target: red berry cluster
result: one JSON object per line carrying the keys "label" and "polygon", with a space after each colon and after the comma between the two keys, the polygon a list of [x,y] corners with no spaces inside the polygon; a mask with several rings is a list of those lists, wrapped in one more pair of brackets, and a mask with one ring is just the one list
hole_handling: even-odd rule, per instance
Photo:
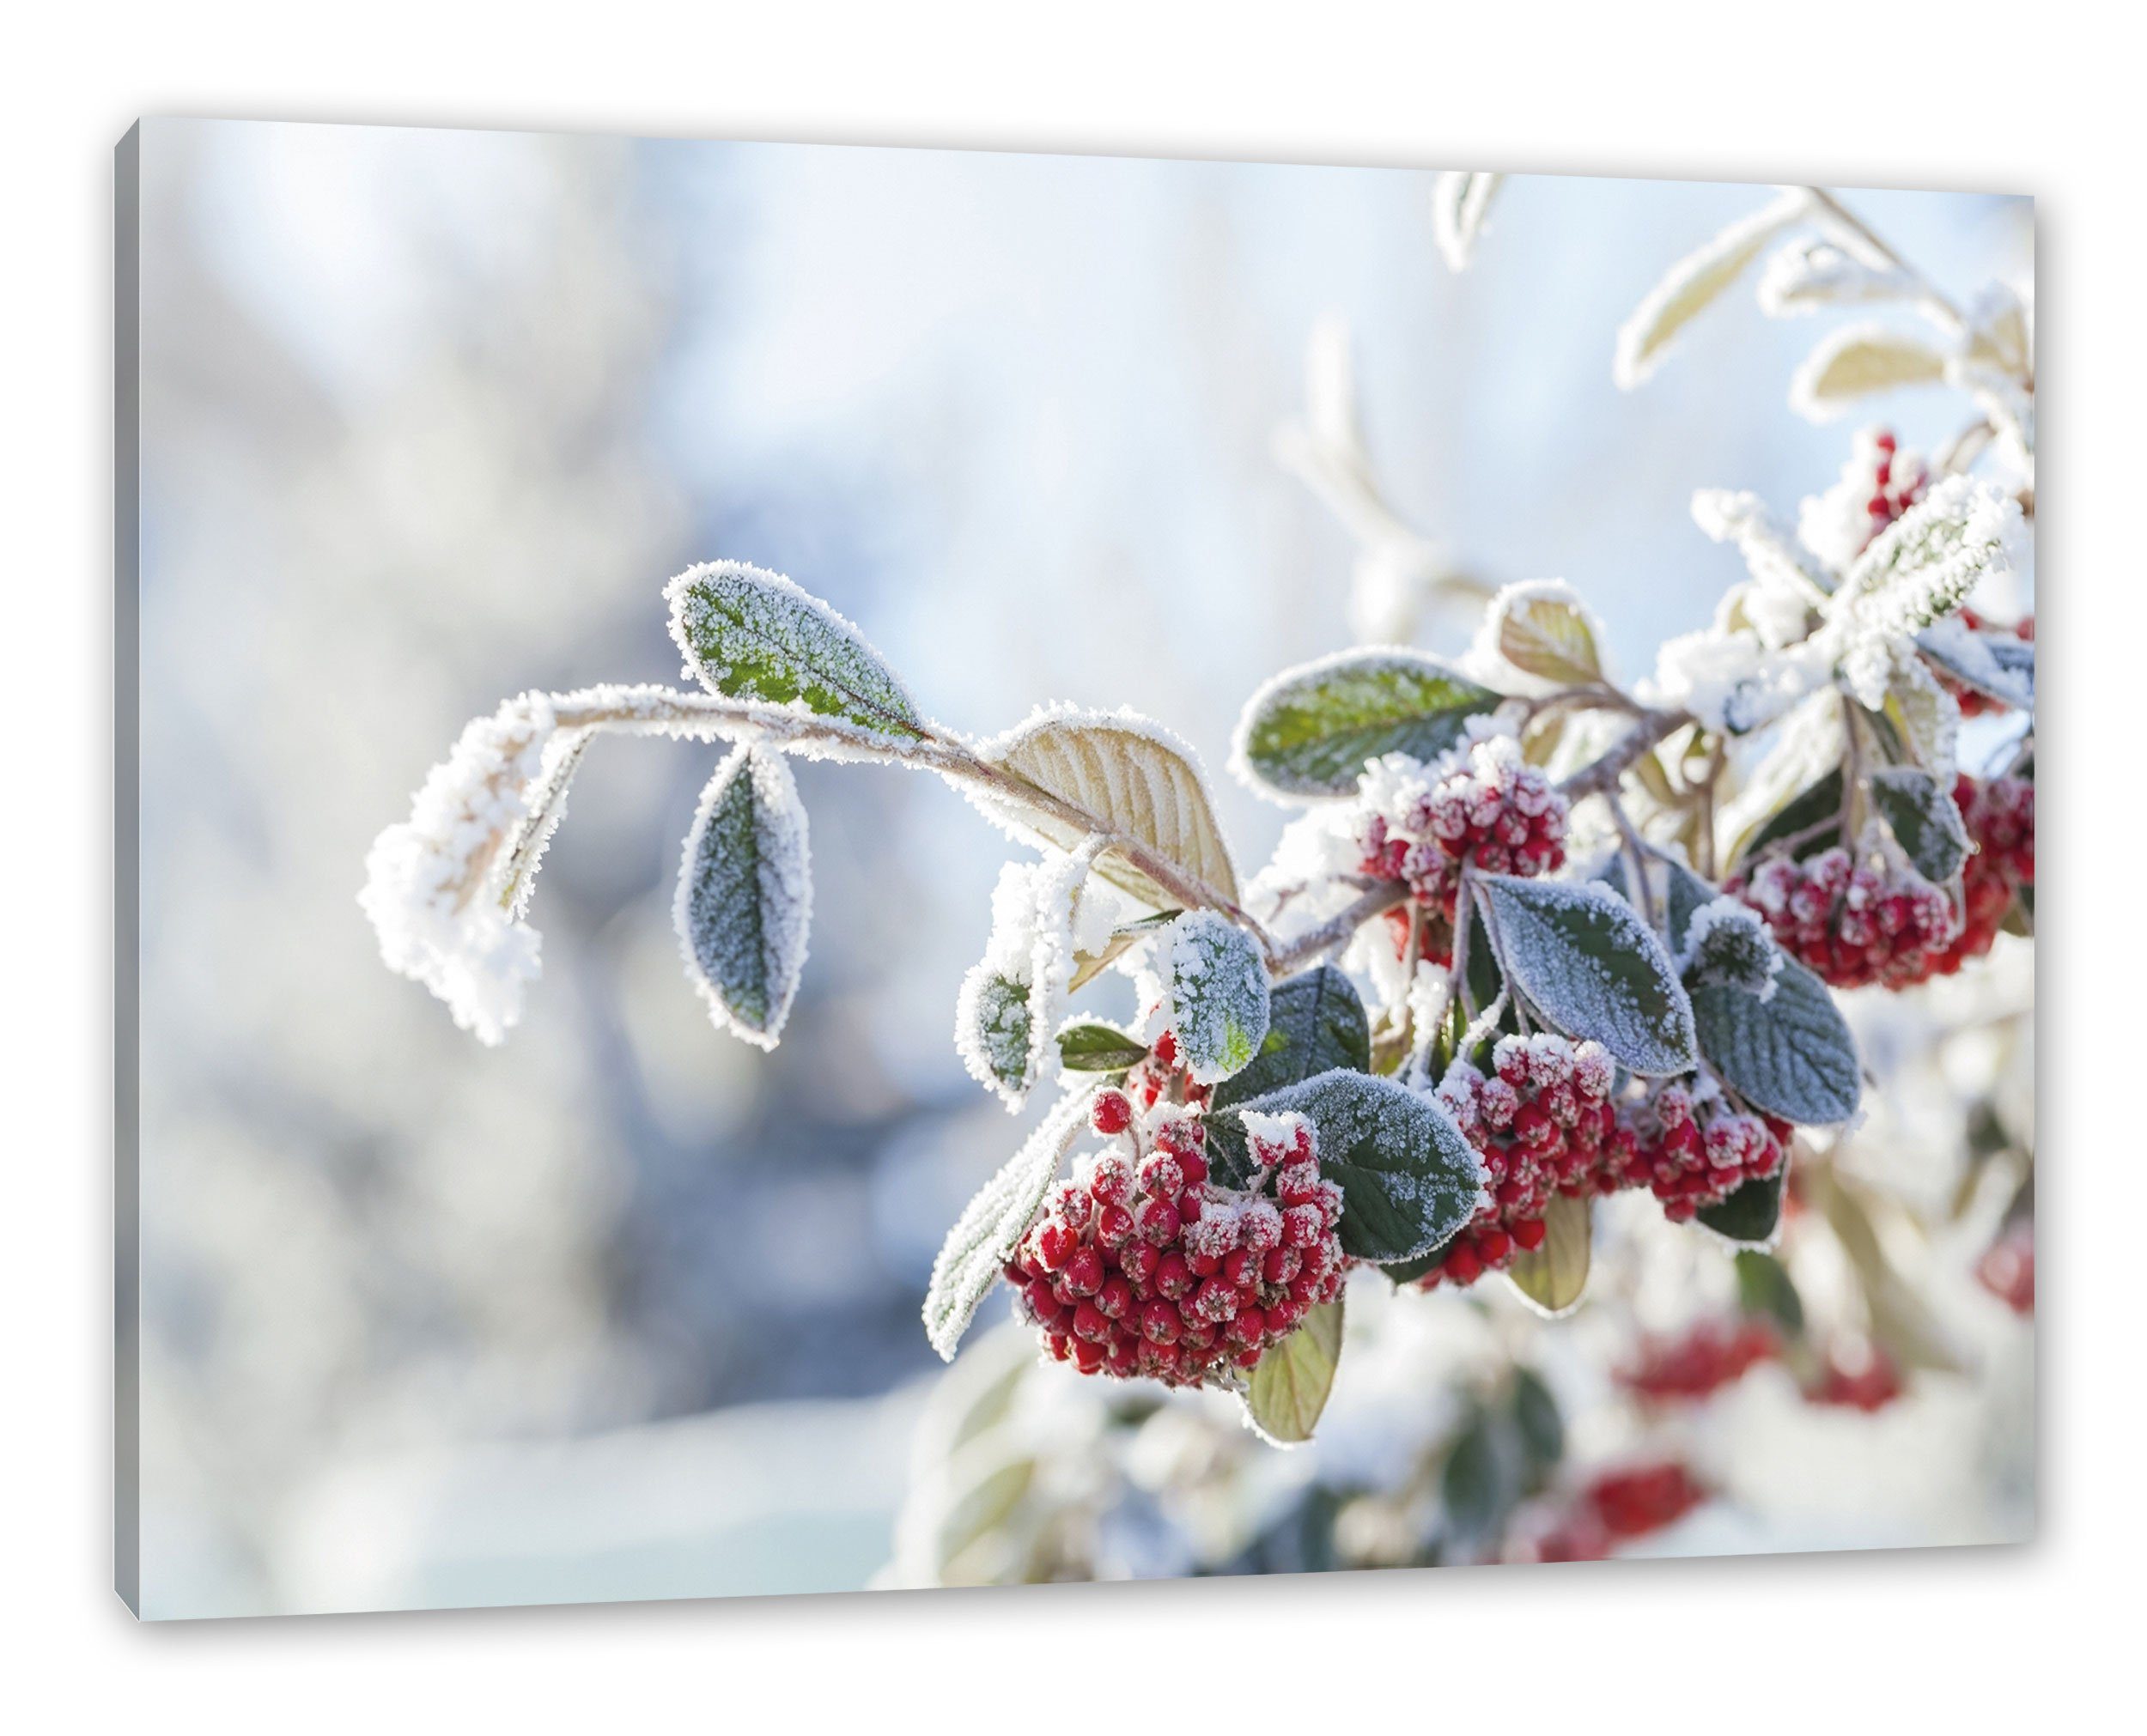
{"label": "red berry cluster", "polygon": [[[1956,699],[1961,714],[1964,719],[2006,710],[2005,703],[1967,686],[1941,671],[1937,672],[1940,683]],[[1973,610],[1964,608],[1959,611],[1958,619],[1971,630],[1978,633],[1993,630],[1993,625]],[[2032,643],[2034,637],[2034,623],[2032,613],[2010,629],[2021,640]],[[1994,629],[2001,632],[2009,630],[2000,627]]]}
{"label": "red berry cluster", "polygon": [[1298,1327],[1311,1308],[1338,1294],[1345,1266],[1335,1229],[1343,1206],[1340,1187],[1322,1177],[1311,1126],[1299,1116],[1244,1116],[1255,1185],[1241,1193],[1214,1182],[1202,1150],[1205,1132],[1197,1116],[1172,1105],[1144,1118],[1122,1090],[1100,1091],[1091,1111],[1093,1128],[1112,1140],[1057,1189],[1004,1270],[1024,1316],[1037,1326],[1049,1355],[1086,1374],[1153,1377],[1172,1386],[1235,1385],[1272,1344]]}
{"label": "red berry cluster", "polygon": [[1837,845],[1800,861],[1781,854],[1769,858],[1748,877],[1739,877],[1726,889],[1760,913],[1778,944],[1837,988],[1877,983],[1899,987],[1927,976],[1927,956],[1944,948],[1956,933],[1955,914],[1945,893],[1919,876],[1904,862],[1876,859],[1867,852],[1863,860]]}
{"label": "red berry cluster", "polygon": [[1181,1104],[1192,1108],[1205,1108],[1212,1094],[1213,1086],[1199,1084],[1179,1064],[1178,1048],[1173,1032],[1166,1029],[1156,1038],[1146,1057],[1126,1073],[1122,1087],[1134,1106],[1143,1112],[1153,1111],[1159,1102]]}
{"label": "red berry cluster", "polygon": [[1720,1096],[1698,1096],[1682,1079],[1653,1083],[1639,1103],[1629,1108],[1626,1125],[1632,1138],[1611,1143],[1597,1189],[1606,1194],[1625,1187],[1647,1187],[1662,1204],[1665,1216],[1674,1222],[1688,1222],[1702,1208],[1719,1203],[1743,1182],[1773,1176],[1785,1161],[1794,1127],[1785,1120],[1736,1111]]}
{"label": "red berry cluster", "polygon": [[1919,458],[1900,458],[1897,438],[1889,431],[1882,430],[1874,438],[1873,491],[1866,506],[1871,526],[1866,545],[1905,513],[1922,495],[1929,482],[1927,468]]}
{"label": "red berry cluster", "polygon": [[1898,986],[1956,973],[1964,963],[1989,951],[2022,885],[2033,885],[2034,871],[2034,785],[2029,780],[2006,777],[1983,782],[1963,776],[1957,778],[1954,797],[1974,847],[1962,874],[1962,921],[1959,932],[1943,944],[1930,949],[1913,968],[1905,967],[1894,981]]}
{"label": "red berry cluster", "polygon": [[1483,1160],[1485,1196],[1471,1222],[1449,1244],[1441,1264],[1421,1281],[1427,1289],[1445,1281],[1463,1285],[1507,1264],[1516,1251],[1533,1251],[1545,1238],[1544,1213],[1556,1193],[1581,1194],[1593,1191],[1609,1141],[1616,1135],[1618,1116],[1610,1098],[1615,1076],[1612,1058],[1600,1044],[1541,1033],[1531,1037],[1503,1036],[1494,1048],[1490,1077],[1463,1061],[1451,1068],[1438,1088],[1438,1099]]}
{"label": "red berry cluster", "polygon": [[1536,877],[1554,871],[1564,864],[1569,804],[1540,768],[1527,765],[1513,737],[1493,736],[1476,742],[1464,758],[1451,755],[1441,768],[1396,773],[1393,761],[1383,762],[1364,786],[1371,809],[1359,835],[1361,872],[1379,879],[1405,882],[1417,904],[1434,907],[1451,920],[1454,914],[1461,868],[1465,862],[1491,872]]}
{"label": "red berry cluster", "polygon": [[1667,1460],[1615,1469],[1597,1474],[1584,1486],[1568,1508],[1515,1540],[1507,1551],[1509,1560],[1560,1563],[1607,1558],[1615,1545],[1666,1527],[1707,1500],[1710,1492],[1681,1461]]}
{"label": "red berry cluster", "polygon": [[1651,1400],[1701,1399],[1742,1378],[1752,1367],[1779,1354],[1781,1341],[1776,1329],[1767,1320],[1748,1317],[1733,1323],[1703,1320],[1673,1339],[1649,1341],[1643,1345],[1636,1362],[1617,1373],[1618,1382],[1637,1394]]}

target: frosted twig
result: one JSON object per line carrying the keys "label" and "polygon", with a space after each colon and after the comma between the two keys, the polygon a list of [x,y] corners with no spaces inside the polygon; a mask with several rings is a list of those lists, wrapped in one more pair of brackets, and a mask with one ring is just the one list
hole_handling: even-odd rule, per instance
{"label": "frosted twig", "polygon": [[1347,943],[1362,925],[1405,901],[1409,893],[1406,884],[1400,882],[1381,882],[1359,897],[1337,915],[1289,943],[1269,951],[1269,968],[1278,976],[1287,974]]}
{"label": "frosted twig", "polygon": [[1565,779],[1557,786],[1558,792],[1570,802],[1615,789],[1619,778],[1649,749],[1693,719],[1682,710],[1654,710],[1627,702],[1636,721],[1633,728],[1598,757]]}

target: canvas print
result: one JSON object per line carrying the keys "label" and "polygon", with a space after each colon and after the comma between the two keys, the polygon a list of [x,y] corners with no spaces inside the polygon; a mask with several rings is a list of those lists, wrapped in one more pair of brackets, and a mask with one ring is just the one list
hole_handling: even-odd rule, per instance
{"label": "canvas print", "polygon": [[2016,195],[155,119],[120,148],[120,1584],[143,1616],[179,1618],[2005,1543],[2034,1530],[2034,325],[2033,204]]}

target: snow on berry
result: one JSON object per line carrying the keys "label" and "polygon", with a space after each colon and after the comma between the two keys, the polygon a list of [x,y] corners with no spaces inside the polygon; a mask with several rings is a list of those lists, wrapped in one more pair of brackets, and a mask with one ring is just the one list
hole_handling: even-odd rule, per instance
{"label": "snow on berry", "polygon": [[[1399,950],[1405,946],[1411,920],[1438,916],[1452,922],[1463,864],[1490,872],[1531,877],[1554,872],[1565,863],[1569,805],[1542,769],[1525,763],[1515,737],[1492,733],[1451,752],[1431,767],[1397,754],[1371,762],[1359,788],[1359,871],[1376,878],[1405,883],[1419,913],[1394,912]],[[1451,954],[1450,926],[1424,937],[1423,956],[1443,961]]]}
{"label": "snow on berry", "polygon": [[1605,1161],[1597,1178],[1598,1192],[1606,1194],[1629,1187],[1647,1187],[1672,1222],[1688,1222],[1703,1208],[1720,1203],[1744,1182],[1772,1178],[1785,1162],[1794,1128],[1788,1121],[1739,1110],[1709,1083],[1675,1079],[1651,1083],[1635,1102],[1627,1105],[1618,1136],[1606,1142]]}
{"label": "snow on berry", "polygon": [[1875,826],[1855,856],[1838,845],[1802,860],[1778,854],[1730,883],[1729,891],[1758,911],[1778,944],[1837,988],[1878,983],[1897,987],[1924,979],[1931,956],[1942,951],[1958,932],[1956,914],[1945,893],[1918,875],[1896,853],[1884,849]]}
{"label": "snow on berry", "polygon": [[1555,1194],[1582,1196],[1593,1191],[1605,1156],[1605,1142],[1619,1136],[1617,1111],[1611,1099],[1616,1069],[1602,1045],[1542,1033],[1530,1037],[1505,1036],[1495,1044],[1488,1077],[1464,1060],[1451,1068],[1437,1091],[1438,1099],[1483,1160],[1485,1192],[1473,1218],[1447,1246],[1440,1265],[1421,1280],[1427,1289],[1445,1281],[1464,1285],[1542,1244],[1547,1233],[1544,1215]]}
{"label": "snow on berry", "polygon": [[1198,1116],[1166,1102],[1140,1114],[1122,1093],[1104,1092],[1092,1109],[1092,1125],[1112,1141],[1077,1164],[1074,1179],[1055,1190],[1004,1268],[1021,1315],[1037,1328],[1046,1355],[1086,1374],[1154,1378],[1168,1385],[1238,1387],[1269,1347],[1297,1329],[1311,1309],[1338,1295],[1346,1264],[1335,1231],[1343,1207],[1341,1188],[1321,1176],[1313,1126],[1299,1114],[1244,1115],[1253,1183],[1240,1192],[1213,1180],[1204,1151],[1204,1130]]}

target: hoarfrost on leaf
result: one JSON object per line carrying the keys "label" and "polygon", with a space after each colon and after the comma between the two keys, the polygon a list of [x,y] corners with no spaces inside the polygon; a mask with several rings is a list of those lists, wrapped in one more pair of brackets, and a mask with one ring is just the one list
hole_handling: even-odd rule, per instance
{"label": "hoarfrost on leaf", "polygon": [[1600,646],[1604,636],[1601,622],[1564,580],[1523,581],[1503,587],[1492,600],[1463,666],[1471,676],[1499,691],[1526,696],[1545,695],[1566,687],[1601,683],[1606,679]]}
{"label": "hoarfrost on leaf", "polygon": [[1800,191],[1790,192],[1725,228],[1706,244],[1674,264],[1639,305],[1618,333],[1613,374],[1619,387],[1630,391],[1647,379],[1661,364],[1685,326],[1725,292],[1781,231],[1809,215],[1809,196]]}
{"label": "hoarfrost on leaf", "polygon": [[808,824],[792,773],[781,754],[749,744],[732,754],[706,786],[688,836],[674,905],[674,921],[689,976],[707,1002],[715,1023],[757,1047],[775,1047],[795,996],[808,950],[812,901]]}
{"label": "hoarfrost on leaf", "polygon": [[1900,270],[1868,264],[1828,240],[1807,238],[1791,242],[1769,258],[1757,286],[1757,299],[1762,310],[1772,317],[1799,315],[1845,306],[1913,300],[1919,293],[1913,279]]}
{"label": "hoarfrost on leaf", "polygon": [[1746,599],[1746,613],[1765,644],[1778,650],[1803,638],[1807,611],[1824,603],[1835,581],[1775,519],[1757,495],[1743,491],[1703,489],[1694,493],[1691,510],[1696,524],[1713,542],[1732,543],[1744,558],[1759,592],[1758,599]]}
{"label": "hoarfrost on leaf", "polygon": [[921,728],[917,709],[888,665],[853,623],[786,577],[743,562],[723,561],[695,567],[674,578],[666,588],[672,634],[684,658],[686,673],[717,694],[799,708],[897,737],[915,737]]}
{"label": "hoarfrost on leaf", "polygon": [[1166,932],[1159,951],[1165,992],[1163,1022],[1174,1034],[1184,1064],[1197,1083],[1214,1084],[1243,1069],[1254,1059],[1268,1033],[1270,1017],[1270,986],[1258,947],[1249,933],[1214,912],[1196,910],[1180,917]]}
{"label": "hoarfrost on leaf", "polygon": [[1372,647],[1341,653],[1284,671],[1262,685],[1248,701],[1234,734],[1231,769],[1256,792],[1280,802],[1352,795],[1368,762],[1393,752],[1428,762],[1467,735],[1469,720],[1496,708],[1504,697],[1427,654],[1401,647]]}
{"label": "hoarfrost on leaf", "polygon": [[541,780],[555,733],[555,717],[547,695],[530,691],[467,725],[446,760],[433,768],[414,797],[411,818],[379,834],[367,856],[367,881],[359,896],[389,968],[423,983],[447,1005],[458,1024],[489,1045],[497,1045],[519,1018],[526,986],[539,974],[540,936],[512,912],[515,839],[530,820],[532,787]]}
{"label": "hoarfrost on leaf", "polygon": [[1941,383],[1946,379],[1948,359],[1944,353],[1910,336],[1882,325],[1867,323],[1840,329],[1825,337],[1792,376],[1789,401],[1797,413],[1814,422],[1827,422],[1842,416],[1867,397],[1905,386]]}
{"label": "hoarfrost on leaf", "polygon": [[1773,998],[1778,976],[1785,961],[1758,913],[1738,899],[1724,895],[1703,905],[1691,916],[1677,959],[1681,976],[1690,992],[1705,986],[1720,985],[1747,993],[1763,1005]]}
{"label": "hoarfrost on leaf", "polygon": [[1086,1123],[1093,1084],[1072,1091],[1060,1101],[1011,1159],[975,1195],[951,1229],[934,1264],[922,1312],[929,1343],[948,1362],[981,1302],[1001,1276],[1001,1268],[1034,1220],[1064,1155]]}
{"label": "hoarfrost on leaf", "polygon": [[1092,840],[1069,855],[1049,857],[1039,863],[1009,863],[1003,867],[993,895],[993,926],[984,956],[965,976],[958,996],[954,1034],[956,1048],[973,1077],[999,1096],[1011,1112],[1018,1109],[1055,1050],[1056,1035],[1075,973],[1080,912],[1088,898],[1086,876],[1100,841]]}

